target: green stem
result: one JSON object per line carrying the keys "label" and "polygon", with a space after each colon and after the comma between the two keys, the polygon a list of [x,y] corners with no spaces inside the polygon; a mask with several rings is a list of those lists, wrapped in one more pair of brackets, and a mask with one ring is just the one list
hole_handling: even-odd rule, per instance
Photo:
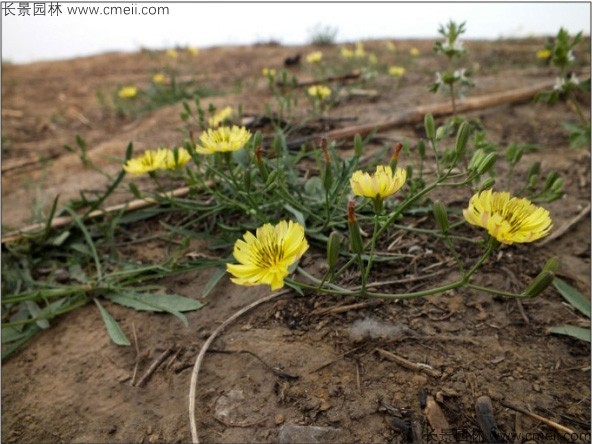
{"label": "green stem", "polygon": [[378,211],[375,211],[374,223],[373,234],[371,240],[369,257],[367,267],[365,273],[362,271],[364,273],[364,277],[363,282],[367,282],[370,275],[371,267],[372,267],[375,250],[375,248],[379,223],[379,215]]}
{"label": "green stem", "polygon": [[501,296],[507,297],[520,298],[524,298],[524,296],[522,295],[512,293],[493,289],[479,286],[468,283],[466,286],[471,289]]}
{"label": "green stem", "polygon": [[580,106],[575,96],[572,91],[570,91],[569,96],[570,101],[572,102],[575,107],[581,123],[585,128],[589,123],[587,119],[586,119]]}

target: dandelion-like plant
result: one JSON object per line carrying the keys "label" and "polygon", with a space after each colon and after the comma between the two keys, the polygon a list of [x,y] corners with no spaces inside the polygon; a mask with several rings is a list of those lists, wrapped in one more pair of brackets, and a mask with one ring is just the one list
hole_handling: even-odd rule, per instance
{"label": "dandelion-like plant", "polygon": [[549,234],[552,227],[552,221],[547,210],[532,204],[530,200],[524,198],[510,197],[510,192],[495,192],[490,189],[477,193],[471,198],[468,208],[463,210],[464,218],[471,224],[485,228],[491,236],[501,243],[505,244],[533,242]]}
{"label": "dandelion-like plant", "polygon": [[190,46],[187,48],[187,52],[192,56],[196,56],[199,55],[199,49],[192,46]]}
{"label": "dandelion-like plant", "polygon": [[211,128],[215,128],[226,122],[232,115],[233,111],[232,107],[228,106],[213,114],[215,115],[209,119],[208,123]]}
{"label": "dandelion-like plant", "polygon": [[167,154],[165,164],[165,168],[171,170],[180,168],[186,165],[191,159],[189,152],[184,148],[181,147],[174,150],[167,150]]}
{"label": "dandelion-like plant", "polygon": [[323,100],[331,95],[331,89],[323,85],[313,85],[308,88],[308,94],[313,97],[320,99],[318,100]]}
{"label": "dandelion-like plant", "polygon": [[396,193],[405,184],[407,173],[405,169],[397,168],[394,173],[390,166],[377,165],[374,175],[360,170],[354,172],[350,180],[350,185],[355,195],[367,197],[373,199],[383,199]]}
{"label": "dandelion-like plant", "polygon": [[400,66],[391,66],[388,71],[389,73],[392,77],[398,78],[402,77],[405,73],[405,68]]}
{"label": "dandelion-like plant", "polygon": [[127,161],[123,168],[127,172],[133,175],[141,175],[166,168],[168,155],[168,151],[162,147],[156,150],[147,150],[142,156],[131,159]]}
{"label": "dandelion-like plant", "polygon": [[282,220],[275,226],[268,223],[258,228],[255,235],[247,231],[242,238],[235,242],[233,254],[239,264],[227,264],[227,271],[233,276],[231,280],[236,284],[246,286],[269,285],[273,291],[284,287],[284,280],[289,272],[289,267],[298,261],[310,246],[305,237],[304,227],[298,223]]}
{"label": "dandelion-like plant", "polygon": [[177,59],[178,57],[178,52],[174,49],[170,49],[166,51],[166,56],[173,59]]}
{"label": "dandelion-like plant", "polygon": [[118,97],[124,99],[129,99],[134,98],[137,96],[138,92],[138,88],[134,86],[126,86],[121,88],[118,92]]}
{"label": "dandelion-like plant", "polygon": [[307,55],[306,60],[307,62],[311,64],[315,64],[320,63],[323,57],[323,53],[320,51],[316,51]]}
{"label": "dandelion-like plant", "polygon": [[195,148],[196,152],[201,154],[208,155],[220,152],[229,152],[236,151],[244,147],[251,137],[251,133],[244,127],[233,126],[231,127],[225,127],[223,126],[216,129],[210,129],[204,132],[200,138],[201,145],[197,145]]}
{"label": "dandelion-like plant", "polygon": [[552,53],[553,52],[549,49],[545,49],[540,49],[536,51],[535,55],[537,59],[542,60],[547,60],[551,57]]}
{"label": "dandelion-like plant", "polygon": [[152,78],[153,83],[156,84],[160,85],[164,83],[165,81],[165,75],[161,73],[156,73]]}

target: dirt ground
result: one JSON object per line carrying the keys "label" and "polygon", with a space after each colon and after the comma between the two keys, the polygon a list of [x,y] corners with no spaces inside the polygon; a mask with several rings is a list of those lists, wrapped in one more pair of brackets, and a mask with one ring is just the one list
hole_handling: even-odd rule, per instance
{"label": "dirt ground", "polygon": [[[422,406],[428,396],[436,397],[457,440],[476,431],[475,401],[484,394],[492,399],[495,418],[503,433],[524,433],[513,442],[565,441],[554,428],[501,405],[502,400],[522,407],[578,432],[590,432],[590,344],[546,332],[549,327],[565,324],[588,326],[589,322],[568,306],[552,287],[537,298],[518,302],[463,289],[417,300],[395,302],[369,301],[339,310],[361,301],[315,294],[289,294],[256,309],[233,323],[215,342],[203,365],[197,396],[197,423],[201,442],[277,442],[290,424],[333,428],[320,442],[408,442],[410,437],[393,426],[393,417],[401,417],[421,432],[429,432]],[[208,297],[204,308],[188,314],[189,328],[183,328],[174,316],[138,312],[104,302],[126,332],[136,332],[140,354],[132,347],[119,347],[110,342],[97,308],[89,304],[59,319],[2,365],[2,442],[189,442],[188,394],[191,368],[203,343],[216,327],[239,309],[270,293],[265,287],[238,288],[225,277]],[[34,222],[34,214],[48,207],[59,192],[62,202],[107,185],[106,178],[82,166],[79,157],[62,148],[80,134],[87,141],[90,157],[108,172],[117,172],[129,141],[137,151],[180,142],[180,103],[166,106],[133,118],[118,118],[99,104],[96,91],[109,92],[124,84],[147,85],[152,74],[166,61],[164,54],[116,53],[64,61],[2,66],[2,222],[4,231]],[[551,107],[529,102],[479,110],[465,117],[481,119],[489,139],[504,147],[512,142],[536,144],[541,150],[526,154],[516,176],[523,178],[532,161],[540,160],[543,173],[554,169],[565,179],[565,197],[548,205],[556,229],[573,218],[590,202],[590,150],[570,150],[562,121],[575,121],[575,113],[563,103]],[[257,45],[205,49],[196,57],[177,60],[181,73],[194,75],[217,94],[201,101],[219,106],[242,106],[246,114],[262,114],[270,96],[261,68],[282,66],[285,58],[315,48]],[[355,124],[379,122],[404,109],[447,100],[426,90],[442,60],[430,52],[433,41],[397,41],[398,54],[387,54],[384,42],[367,42],[365,48],[408,68],[398,88],[394,79],[382,77],[362,87],[378,90],[378,97],[354,96],[344,99],[328,114],[333,117],[355,117]],[[528,245],[505,247],[477,274],[474,282],[507,291],[520,291],[539,271],[546,259],[555,254],[562,264],[557,274],[588,297],[590,293],[590,215],[544,247]],[[533,58],[541,40],[466,43],[477,86],[468,95],[490,94],[555,79],[552,69]],[[444,244],[410,233],[399,236],[393,250],[409,258],[395,269],[377,268],[376,280],[397,280],[392,291],[418,290],[454,277]],[[199,299],[213,271],[208,269],[161,281],[171,292]],[[421,123],[384,132],[368,146],[369,153],[402,138],[414,141],[424,135]],[[167,257],[168,245],[162,240],[139,246],[133,253],[146,261]],[[164,351],[169,356],[141,388],[129,385],[137,362],[140,376]],[[307,270],[321,274],[324,252],[312,248],[301,263]],[[579,52],[581,77],[589,76],[589,38]],[[411,370],[385,358],[384,350],[421,365]],[[156,221],[144,221],[130,228],[141,233],[163,230]],[[445,202],[467,202],[470,192],[437,194]],[[403,57],[415,45],[423,54],[415,60]],[[461,254],[476,260],[479,254],[467,244]],[[115,193],[112,203],[130,200],[129,192]],[[304,68],[293,68],[300,80],[308,79]],[[321,50],[338,58],[339,46]],[[496,188],[503,189],[504,176],[500,174]],[[467,225],[466,236],[480,235]],[[140,187],[148,185],[143,179],[134,179]]]}

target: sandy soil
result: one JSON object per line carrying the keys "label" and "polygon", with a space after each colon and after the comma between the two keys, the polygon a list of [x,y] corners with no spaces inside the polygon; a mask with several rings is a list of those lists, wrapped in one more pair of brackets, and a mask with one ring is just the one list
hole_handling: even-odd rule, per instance
{"label": "sandy soil", "polygon": [[[197,421],[202,442],[275,442],[288,424],[338,428],[326,442],[405,442],[409,439],[392,425],[393,416],[403,417],[419,430],[428,431],[422,405],[427,396],[436,396],[452,429],[476,431],[475,402],[482,395],[490,396],[499,428],[506,433],[553,433],[555,429],[503,406],[501,400],[519,405],[579,432],[590,432],[590,345],[570,338],[547,334],[546,329],[563,323],[589,325],[551,288],[538,298],[520,303],[465,290],[404,302],[369,301],[345,311],[334,309],[361,301],[312,294],[284,296],[261,307],[235,322],[214,344],[215,351],[206,356],[197,395]],[[172,316],[137,312],[104,302],[126,332],[136,331],[140,354],[132,347],[118,347],[110,342],[96,307],[89,305],[61,318],[2,365],[2,442],[186,442],[190,440],[187,404],[191,367],[204,341],[219,324],[241,308],[269,293],[265,288],[239,288],[224,278],[207,299],[205,308],[187,315],[191,327],[185,328]],[[2,222],[4,229],[33,223],[35,211],[46,210],[58,192],[62,203],[84,191],[101,189],[108,183],[104,177],[82,166],[79,157],[62,148],[80,134],[87,141],[90,157],[108,172],[117,172],[129,141],[137,151],[180,142],[180,104],[166,106],[136,117],[118,118],[98,103],[97,90],[109,94],[122,84],[147,85],[152,74],[168,61],[163,54],[109,54],[58,62],[2,66]],[[543,172],[553,169],[565,179],[565,197],[549,205],[556,228],[573,218],[590,202],[590,152],[570,149],[561,122],[575,118],[565,103],[550,107],[529,102],[476,111],[466,117],[481,119],[490,139],[504,146],[511,142],[538,144],[540,151],[527,154],[516,175],[521,178],[532,161],[541,160]],[[311,47],[264,46],[212,48],[176,61],[180,74],[193,76],[217,94],[201,101],[221,106],[242,104],[246,114],[260,114],[271,97],[261,74],[262,67],[281,67],[286,57],[309,52]],[[378,97],[349,97],[329,112],[332,117],[355,116],[355,124],[372,123],[413,106],[447,100],[429,93],[426,86],[441,61],[430,52],[432,42],[397,42],[399,55],[386,53],[384,42],[367,42],[366,48],[395,63],[408,63],[408,72],[397,89],[394,79],[380,78],[361,87],[378,90]],[[545,246],[511,246],[487,262],[476,282],[515,292],[536,275],[547,258],[555,254],[561,260],[560,276],[589,297],[590,289],[590,215],[563,236]],[[469,95],[489,94],[553,79],[553,71],[533,58],[540,41],[467,42],[477,86]],[[422,288],[453,277],[444,245],[422,235],[402,235],[393,251],[410,255],[397,269],[377,269],[375,280],[399,279],[396,290]],[[213,270],[176,276],[161,282],[169,291],[199,299]],[[403,137],[415,140],[423,135],[422,124],[387,131],[369,146],[370,151]],[[138,246],[132,253],[147,262],[166,258],[170,248],[164,240]],[[164,351],[171,354],[141,388],[129,385],[135,366],[141,375]],[[408,369],[384,358],[381,349],[435,370]],[[313,250],[302,263],[309,270],[319,269],[324,253]],[[157,233],[164,228],[151,219],[129,229]],[[380,335],[371,338],[360,332],[360,322],[380,326]],[[471,194],[465,190],[462,195],[441,193],[443,201],[466,201]],[[404,56],[413,45],[424,53],[413,62]],[[589,63],[589,40],[581,62],[584,73]],[[129,193],[120,192],[110,202],[129,201]],[[462,255],[476,259],[479,253],[467,246]],[[293,68],[300,80],[308,79],[304,68]],[[323,48],[323,52],[338,57],[339,47]],[[134,179],[139,187],[148,186],[145,180]]]}

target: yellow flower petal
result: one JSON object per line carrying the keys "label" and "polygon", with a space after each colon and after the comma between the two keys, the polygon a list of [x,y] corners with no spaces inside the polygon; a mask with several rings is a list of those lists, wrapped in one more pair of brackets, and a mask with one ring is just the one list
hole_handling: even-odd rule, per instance
{"label": "yellow flower petal", "polygon": [[384,198],[394,194],[405,184],[407,171],[398,167],[394,174],[389,166],[378,165],[375,173],[371,175],[360,170],[354,172],[350,180],[351,187],[354,194],[374,199],[377,198]]}
{"label": "yellow flower petal", "polygon": [[289,273],[288,269],[294,263],[299,260],[309,247],[304,235],[304,227],[298,223],[281,221],[276,225],[266,224],[256,230],[256,235],[248,232],[240,239],[236,241],[233,254],[239,264],[227,264],[227,270],[232,276],[231,281],[239,285],[247,286],[258,285],[269,285],[273,291],[284,286],[284,279]]}
{"label": "yellow flower petal", "polygon": [[225,127],[223,126],[216,129],[210,129],[204,132],[200,138],[201,146],[197,145],[195,148],[198,153],[209,155],[218,152],[227,152],[236,151],[244,147],[244,146],[249,140],[252,134],[244,127],[237,127],[239,126]]}
{"label": "yellow flower petal", "polygon": [[485,228],[491,236],[495,238],[501,243],[507,244],[532,242],[548,235],[552,227],[552,222],[548,211],[531,203],[527,198],[510,197],[509,192],[495,192],[490,189],[476,194],[471,198],[468,208],[463,210],[463,214],[467,223]]}

